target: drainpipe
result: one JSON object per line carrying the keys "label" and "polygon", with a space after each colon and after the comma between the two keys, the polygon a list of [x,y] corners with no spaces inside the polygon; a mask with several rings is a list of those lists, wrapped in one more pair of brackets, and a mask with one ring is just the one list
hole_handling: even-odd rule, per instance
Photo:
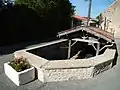
{"label": "drainpipe", "polygon": [[106,45],[99,50],[99,52],[103,50],[104,48],[113,46],[114,45],[114,41],[111,45]]}

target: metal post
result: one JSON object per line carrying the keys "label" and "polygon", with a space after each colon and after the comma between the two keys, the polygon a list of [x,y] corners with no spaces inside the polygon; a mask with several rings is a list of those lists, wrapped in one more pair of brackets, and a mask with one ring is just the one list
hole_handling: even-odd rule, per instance
{"label": "metal post", "polygon": [[96,52],[96,56],[99,54],[100,44],[98,42]]}
{"label": "metal post", "polygon": [[71,47],[71,40],[69,40],[69,44],[68,51],[68,59],[70,59]]}
{"label": "metal post", "polygon": [[91,15],[91,10],[92,0],[89,0],[89,4],[88,13],[87,26],[89,26],[89,22]]}

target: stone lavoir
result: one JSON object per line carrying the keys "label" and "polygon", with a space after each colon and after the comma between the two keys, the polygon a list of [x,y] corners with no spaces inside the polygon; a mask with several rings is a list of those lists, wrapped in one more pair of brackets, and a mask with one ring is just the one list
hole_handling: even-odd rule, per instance
{"label": "stone lavoir", "polygon": [[38,79],[44,83],[45,82],[53,82],[71,80],[79,80],[92,78],[105,71],[113,67],[117,51],[116,50],[116,45],[114,41],[114,36],[111,34],[105,31],[98,28],[92,27],[80,27],[80,26],[70,30],[59,32],[57,36],[60,37],[56,40],[50,41],[51,42],[46,42],[36,46],[29,48],[21,50],[14,52],[14,56],[16,57],[20,57],[22,56],[26,58],[30,64],[36,68],[36,75]]}
{"label": "stone lavoir", "polygon": [[[46,43],[38,46],[23,50],[17,51],[14,54],[15,57],[23,56],[27,58],[31,65],[32,65],[37,69],[38,75],[37,75],[39,80],[43,82],[63,81],[70,80],[78,80],[91,78],[106,70],[110,69],[112,66],[113,61],[115,56],[116,50],[117,49],[112,49],[108,48],[102,53],[97,55],[93,49],[94,52],[91,52],[91,53],[90,57],[86,57],[87,53],[81,59],[80,53],[76,53],[75,56],[74,54],[75,50],[73,50],[72,51],[72,46],[71,49],[70,57],[67,56],[70,55],[66,52],[69,52],[69,48],[68,48],[66,48],[66,44],[69,47],[69,44],[62,43],[65,42],[69,42],[69,40],[67,39],[61,39],[59,40],[58,40]],[[79,50],[76,46],[77,50],[76,52],[77,52],[81,51],[82,53],[82,49],[80,47]],[[82,40],[80,39],[72,39],[75,40]],[[63,49],[64,50],[59,50],[59,49]],[[65,47],[63,47],[64,45]],[[72,54],[73,56],[71,56]],[[88,46],[89,48],[89,45]]]}

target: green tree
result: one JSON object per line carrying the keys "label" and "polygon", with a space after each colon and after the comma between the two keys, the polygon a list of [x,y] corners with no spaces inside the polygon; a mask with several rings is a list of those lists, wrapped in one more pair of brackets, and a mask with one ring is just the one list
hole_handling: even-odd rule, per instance
{"label": "green tree", "polygon": [[[18,43],[30,41],[34,41],[39,40],[40,42],[47,41],[45,40],[52,37],[52,36],[56,37],[57,32],[62,30],[70,28],[71,22],[71,16],[73,15],[74,11],[74,6],[68,1],[70,0],[15,0],[15,5],[11,8],[3,8],[3,9],[0,13],[1,26],[1,30],[3,30],[0,35],[1,46],[2,45],[13,44]],[[5,34],[8,37],[4,38]]]}
{"label": "green tree", "polygon": [[49,26],[47,27],[49,27],[54,30],[54,29],[58,29],[58,31],[61,30],[70,28],[71,22],[71,17],[74,13],[74,5],[73,7],[69,0],[16,0],[15,3],[16,4],[25,5],[29,8],[32,8],[41,18],[45,24],[49,24]]}

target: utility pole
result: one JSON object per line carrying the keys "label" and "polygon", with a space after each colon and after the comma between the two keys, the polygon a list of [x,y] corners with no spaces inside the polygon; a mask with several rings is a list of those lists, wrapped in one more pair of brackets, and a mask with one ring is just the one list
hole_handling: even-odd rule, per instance
{"label": "utility pole", "polygon": [[92,0],[89,0],[89,4],[88,13],[87,26],[89,26],[90,16],[91,18],[91,12]]}

